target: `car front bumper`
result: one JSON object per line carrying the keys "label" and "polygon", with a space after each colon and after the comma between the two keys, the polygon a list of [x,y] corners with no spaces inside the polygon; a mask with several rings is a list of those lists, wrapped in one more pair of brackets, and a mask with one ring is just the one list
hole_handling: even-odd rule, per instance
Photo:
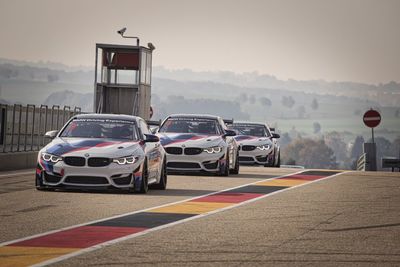
{"label": "car front bumper", "polygon": [[195,155],[190,155],[178,154],[180,155],[172,154],[167,153],[167,170],[170,172],[213,172],[213,173],[221,171],[225,166],[227,164],[226,159],[226,149],[219,153],[215,153],[211,154],[205,152]]}
{"label": "car front bumper", "polygon": [[142,178],[142,173],[141,164],[138,163],[126,165],[119,165],[115,163],[112,163],[107,166],[102,167],[76,166],[69,166],[63,162],[59,162],[55,164],[48,164],[42,161],[39,161],[36,170],[36,175],[42,182],[44,186],[51,187],[68,187],[91,188],[108,188],[129,189],[133,188],[137,180]]}
{"label": "car front bumper", "polygon": [[263,151],[256,148],[257,149],[255,149],[251,151],[246,151],[240,150],[239,153],[239,162],[242,164],[253,164],[262,165],[271,164],[274,160],[273,149],[265,150]]}

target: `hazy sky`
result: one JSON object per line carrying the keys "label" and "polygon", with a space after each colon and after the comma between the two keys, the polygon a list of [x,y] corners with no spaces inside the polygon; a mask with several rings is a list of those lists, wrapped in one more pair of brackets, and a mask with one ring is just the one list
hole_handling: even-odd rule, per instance
{"label": "hazy sky", "polygon": [[319,79],[376,83],[394,80],[400,82],[400,0],[376,0],[303,0],[284,1],[250,0],[241,1],[233,0],[192,0],[173,1],[163,0],[142,1],[56,0],[0,0],[0,57],[20,60],[61,62],[70,65],[94,65],[95,42],[127,44],[133,40],[119,38],[115,31],[125,26],[128,28],[127,35],[138,35],[141,39],[141,45],[151,41],[156,46],[153,63],[175,69],[186,68],[197,70],[228,70],[236,72],[249,72],[256,71],[277,76],[282,79]]}

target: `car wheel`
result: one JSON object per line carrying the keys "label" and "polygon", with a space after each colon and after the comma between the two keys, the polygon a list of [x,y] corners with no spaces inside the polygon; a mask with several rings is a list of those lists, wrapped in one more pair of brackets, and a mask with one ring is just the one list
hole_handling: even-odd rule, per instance
{"label": "car wheel", "polygon": [[136,192],[138,193],[145,194],[148,192],[148,172],[147,165],[145,162],[143,169],[141,182],[140,187]]}
{"label": "car wheel", "polygon": [[38,190],[42,191],[46,189],[46,188],[43,184],[42,178],[40,177],[38,176],[40,175],[36,175],[35,184],[36,190]]}
{"label": "car wheel", "polygon": [[240,169],[239,160],[239,154],[237,154],[236,157],[235,165],[234,169],[231,170],[230,173],[235,174],[239,174],[239,167]]}
{"label": "car wheel", "polygon": [[274,163],[275,159],[273,159],[272,162],[270,162],[266,161],[268,162],[264,164],[264,167],[275,167]]}
{"label": "car wheel", "polygon": [[229,154],[227,154],[226,163],[223,170],[220,171],[219,175],[222,176],[229,176],[229,169],[230,171],[229,164]]}
{"label": "car wheel", "polygon": [[153,189],[164,190],[165,190],[167,186],[167,175],[166,164],[166,160],[164,160],[162,167],[162,169],[160,175],[160,179],[159,183],[149,186]]}
{"label": "car wheel", "polygon": [[277,162],[275,166],[276,168],[280,168],[280,153],[279,151],[278,158]]}

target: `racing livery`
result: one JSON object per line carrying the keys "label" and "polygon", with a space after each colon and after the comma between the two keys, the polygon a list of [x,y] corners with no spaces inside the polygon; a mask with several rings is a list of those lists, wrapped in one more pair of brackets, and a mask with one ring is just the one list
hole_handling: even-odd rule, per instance
{"label": "racing livery", "polygon": [[58,188],[104,189],[111,188],[123,189],[133,192],[147,193],[150,184],[155,189],[165,189],[167,184],[166,165],[166,156],[157,136],[151,134],[146,122],[138,117],[126,115],[96,114],[83,114],[72,117],[59,132],[53,131],[46,133],[47,137],[54,138],[49,144],[39,151],[36,172],[36,186],[38,190]]}
{"label": "racing livery", "polygon": [[216,116],[206,115],[180,114],[168,116],[161,125],[157,134],[168,155],[167,160],[167,170],[170,172],[205,172],[214,173],[223,176],[227,176],[231,173],[237,175],[239,171],[238,146],[236,142],[231,136],[235,135],[234,131],[229,130],[221,118]]}
{"label": "racing livery", "polygon": [[272,134],[267,124],[252,122],[235,122],[229,127],[234,130],[235,130],[237,134],[234,138],[240,144],[239,161],[243,164],[252,164],[263,165],[266,167],[280,167],[280,148],[276,141],[280,136],[274,132]]}

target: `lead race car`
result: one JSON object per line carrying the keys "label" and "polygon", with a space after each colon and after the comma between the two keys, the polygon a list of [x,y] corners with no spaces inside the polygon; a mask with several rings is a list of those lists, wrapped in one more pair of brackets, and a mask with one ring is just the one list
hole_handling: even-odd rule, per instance
{"label": "lead race car", "polygon": [[280,167],[280,148],[276,140],[280,135],[270,131],[270,129],[267,124],[254,122],[235,122],[229,127],[234,130],[235,130],[237,134],[234,138],[240,144],[239,161],[243,164],[252,164],[263,165],[266,167]]}
{"label": "lead race car", "polygon": [[220,117],[209,115],[178,114],[168,116],[162,123],[157,134],[168,155],[167,167],[168,172],[180,173],[183,172],[204,172],[213,173],[223,176],[228,176],[230,173],[235,174],[239,174],[238,145],[232,137],[236,133],[228,129],[223,121]]}
{"label": "lead race car", "polygon": [[60,131],[51,131],[45,134],[50,138],[54,138],[51,142],[39,151],[36,172],[36,188],[39,190],[59,188],[100,189],[114,188],[127,190],[132,192],[147,193],[149,186],[157,189],[165,189],[167,184],[166,161],[165,149],[160,145],[159,138],[151,133],[145,121],[138,117],[126,115],[96,114],[84,114],[72,117]]}

